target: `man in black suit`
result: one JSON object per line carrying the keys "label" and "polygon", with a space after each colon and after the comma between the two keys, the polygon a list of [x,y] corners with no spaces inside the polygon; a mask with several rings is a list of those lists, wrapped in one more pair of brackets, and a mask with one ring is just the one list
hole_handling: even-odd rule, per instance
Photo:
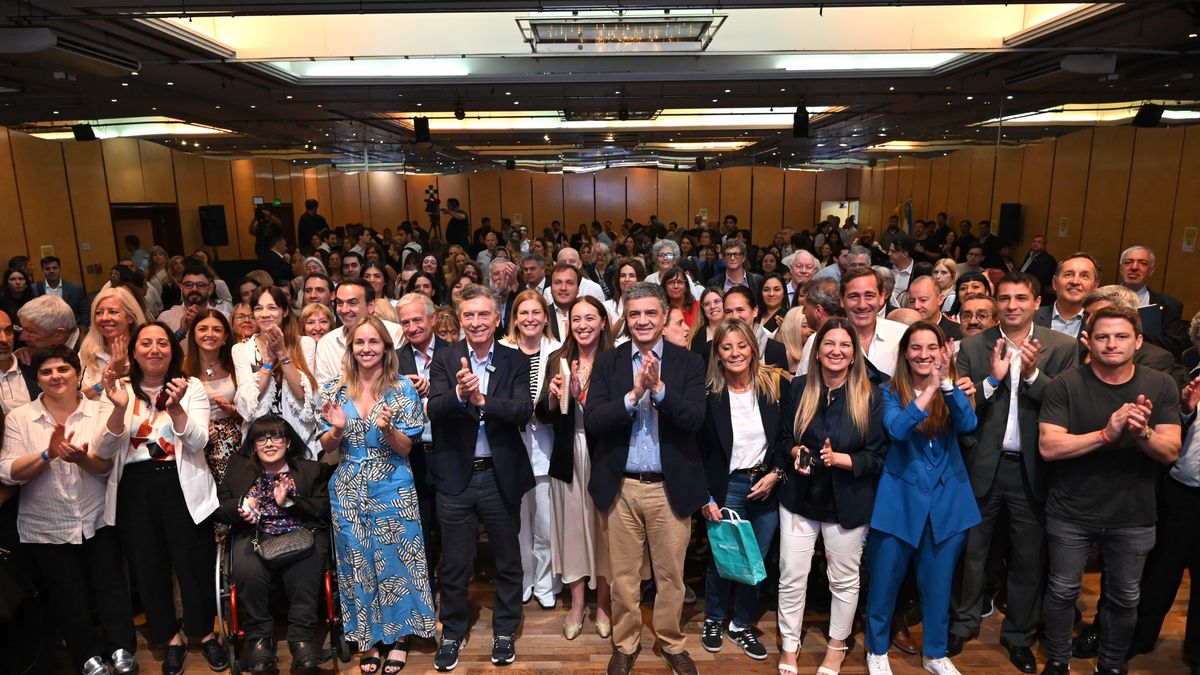
{"label": "man in black suit", "polygon": [[964,458],[983,521],[969,532],[963,559],[961,584],[956,590],[947,653],[960,652],[964,641],[978,635],[987,583],[986,569],[997,525],[1007,513],[1011,551],[1008,557],[1008,607],[999,638],[1015,668],[1028,673],[1036,672],[1036,658],[1030,648],[1040,620],[1046,542],[1044,530],[1045,468],[1038,449],[1038,416],[1042,394],[1052,377],[1079,364],[1076,341],[1056,331],[1033,324],[1033,315],[1040,302],[1040,289],[1036,278],[1016,271],[1003,277],[996,285],[1000,324],[962,341],[957,360],[960,375],[971,379],[976,388],[975,405],[979,422]]}
{"label": "man in black suit", "polygon": [[1037,279],[1042,289],[1042,304],[1048,304],[1048,300],[1052,296],[1051,287],[1057,264],[1055,258],[1046,249],[1046,237],[1039,233],[1032,240],[1030,249],[1019,271],[1029,274]]}
{"label": "man in black suit", "polygon": [[921,320],[938,325],[949,339],[962,340],[962,333],[960,324],[951,320],[942,314],[940,292],[932,276],[924,275],[910,281],[907,295],[908,307],[918,312],[921,316]]}
{"label": "man in black suit", "polygon": [[1156,270],[1156,256],[1152,250],[1143,246],[1134,246],[1125,250],[1121,255],[1119,272],[1122,285],[1137,293],[1140,307],[1157,307],[1159,331],[1154,333],[1148,330],[1144,336],[1145,341],[1163,347],[1177,359],[1191,344],[1188,335],[1187,323],[1182,320],[1183,305],[1181,301],[1171,296],[1151,290],[1148,286],[1148,282]]}
{"label": "man in black suit", "polygon": [[734,287],[741,286],[749,288],[756,297],[760,295],[763,277],[748,270],[745,266],[747,255],[747,247],[741,239],[733,238],[725,242],[722,251],[722,255],[726,264],[725,271],[714,278],[711,284],[717,286],[724,292]]}
{"label": "man in black suit", "polygon": [[668,310],[666,294],[657,284],[639,282],[624,293],[625,319],[631,342],[599,354],[593,367],[585,414],[585,430],[597,439],[588,489],[596,508],[606,519],[611,570],[613,633],[613,653],[607,668],[609,675],[628,675],[640,649],[642,627],[641,570],[648,543],[657,587],[652,627],[668,663],[677,674],[690,675],[698,671],[685,649],[686,639],[681,623],[684,597],[683,564],[691,530],[691,516],[709,499],[702,477],[703,466],[694,435],[703,422],[706,410],[703,362],[698,356],[663,340],[662,334]]}
{"label": "man in black suit", "polygon": [[76,318],[76,324],[85,327],[90,325],[90,314],[85,292],[82,286],[62,279],[61,274],[61,260],[55,256],[43,257],[40,262],[44,277],[44,281],[34,282],[32,289],[32,296],[52,295],[62,298],[71,308]]}
{"label": "man in black suit", "polygon": [[259,259],[259,266],[270,275],[277,286],[288,286],[294,275],[293,269],[288,257],[288,247],[286,238],[278,233],[268,237],[266,250]]}
{"label": "man in black suit", "polygon": [[[421,293],[408,293],[398,301],[399,323],[406,341],[397,349],[398,372],[410,379],[422,399],[423,406],[428,402],[431,371],[434,355],[448,343],[435,335],[433,317],[437,308],[428,297]],[[428,476],[428,455],[432,450],[432,438],[431,423],[427,421],[422,432],[420,441],[414,444],[409,456],[418,498],[422,529],[425,535],[426,553],[432,588],[436,559],[436,552],[440,550],[440,531],[437,527],[435,491]]]}
{"label": "man in black suit", "polygon": [[767,365],[789,370],[789,365],[787,358],[786,347],[781,343],[771,338],[757,321],[759,313],[757,296],[751,293],[749,289],[743,286],[735,286],[728,291],[723,298],[725,317],[740,319],[752,327],[758,342],[760,353],[764,361]]}
{"label": "man in black suit", "polygon": [[913,258],[916,254],[916,241],[908,234],[899,231],[893,236],[888,252],[889,258],[893,266],[894,288],[890,299],[893,306],[898,307],[904,307],[904,295],[907,291],[910,283],[919,276],[932,275],[932,264],[925,261],[918,262]]}
{"label": "man in black suit", "polygon": [[1052,329],[1077,339],[1083,328],[1085,317],[1082,303],[1085,297],[1097,287],[1100,269],[1098,262],[1089,253],[1079,252],[1065,258],[1058,263],[1053,280],[1053,285],[1056,297],[1054,303],[1039,308],[1034,317],[1035,324]]}
{"label": "man in black suit", "polygon": [[535,485],[529,457],[518,429],[532,417],[527,358],[494,340],[499,318],[494,296],[489,288],[472,284],[461,290],[457,313],[466,339],[435,351],[430,371],[428,413],[432,426],[433,451],[427,457],[429,475],[436,490],[436,511],[443,538],[440,618],[444,628],[434,664],[440,672],[454,669],[467,634],[470,614],[468,588],[476,551],[477,524],[482,521],[490,542],[496,567],[492,655],[492,664],[507,665],[515,661],[515,634],[521,623],[523,574],[518,537],[522,496]]}

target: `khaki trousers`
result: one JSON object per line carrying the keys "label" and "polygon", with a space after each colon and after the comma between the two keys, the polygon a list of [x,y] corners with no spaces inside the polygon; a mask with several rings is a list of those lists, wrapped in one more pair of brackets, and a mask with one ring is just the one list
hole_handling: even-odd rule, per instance
{"label": "khaki trousers", "polygon": [[682,614],[684,595],[684,559],[691,532],[691,518],[679,518],[671,511],[664,483],[644,483],[626,477],[616,500],[606,515],[610,558],[614,648],[625,654],[634,654],[639,648],[642,628],[641,585],[644,556],[648,547],[657,589],[653,612],[653,630],[665,653],[675,654],[684,651],[686,638],[682,628]]}

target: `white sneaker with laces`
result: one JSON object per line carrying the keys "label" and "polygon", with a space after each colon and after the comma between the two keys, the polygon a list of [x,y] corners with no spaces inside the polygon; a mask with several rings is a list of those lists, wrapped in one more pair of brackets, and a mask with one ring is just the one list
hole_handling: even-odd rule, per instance
{"label": "white sneaker with laces", "polygon": [[924,670],[935,675],[961,675],[960,671],[957,669],[948,657],[935,658],[923,657],[922,661]]}
{"label": "white sneaker with laces", "polygon": [[868,652],[867,657],[868,675],[892,675],[888,654],[875,654]]}

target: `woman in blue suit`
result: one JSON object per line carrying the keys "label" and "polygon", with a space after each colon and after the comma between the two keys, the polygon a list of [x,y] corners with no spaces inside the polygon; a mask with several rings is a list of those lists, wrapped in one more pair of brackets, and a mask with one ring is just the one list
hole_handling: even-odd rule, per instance
{"label": "woman in blue suit", "polygon": [[953,349],[938,326],[919,321],[908,328],[900,342],[897,367],[892,380],[883,387],[884,424],[891,440],[878,488],[867,544],[867,563],[871,581],[868,591],[866,639],[868,667],[870,675],[891,675],[888,657],[889,635],[897,593],[910,561],[914,562],[923,610],[924,640],[923,668],[935,675],[960,675],[946,654],[951,586],[957,560],[965,543],[966,531],[981,521],[956,436],[975,430],[977,419],[968,396],[955,385]]}

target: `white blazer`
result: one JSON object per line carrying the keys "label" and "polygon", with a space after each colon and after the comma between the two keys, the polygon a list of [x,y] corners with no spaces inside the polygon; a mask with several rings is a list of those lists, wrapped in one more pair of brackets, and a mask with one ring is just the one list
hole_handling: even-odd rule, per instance
{"label": "white blazer", "polygon": [[[209,438],[210,405],[204,385],[196,378],[188,378],[188,387],[181,404],[189,419],[182,431],[173,429],[177,440],[175,460],[182,493],[194,523],[199,524],[218,508],[215,482],[205,456],[205,448]],[[122,431],[117,440],[107,439],[97,450],[97,455],[114,461],[108,480],[105,509],[105,522],[109,525],[116,525],[118,489],[128,451],[135,397],[130,384],[125,380],[125,386],[130,399],[126,412]],[[105,434],[111,437],[111,431]]]}
{"label": "white blazer", "polygon": [[[239,414],[244,420],[242,429],[243,437],[249,427],[250,422],[269,413],[272,401],[281,393],[277,391],[279,385],[273,377],[269,379],[266,392],[260,391],[257,374],[256,337],[234,345],[232,351],[237,388],[234,402]],[[304,400],[297,399],[285,384],[282,391],[281,408],[282,417],[288,422],[308,447],[307,459],[316,460],[321,449],[316,437],[316,406],[313,388],[307,377],[300,376]],[[307,336],[301,336],[301,348],[306,354],[311,353],[313,339]]]}
{"label": "white blazer", "polygon": [[[535,414],[521,432],[522,439],[526,445],[535,477],[543,477],[548,475],[551,454],[553,453],[554,436],[553,425],[540,422]],[[539,354],[539,375],[533,399],[534,407],[541,397],[547,381],[546,376],[550,355],[561,347],[561,342],[543,336]],[[504,338],[500,343],[520,351],[520,346]]]}

